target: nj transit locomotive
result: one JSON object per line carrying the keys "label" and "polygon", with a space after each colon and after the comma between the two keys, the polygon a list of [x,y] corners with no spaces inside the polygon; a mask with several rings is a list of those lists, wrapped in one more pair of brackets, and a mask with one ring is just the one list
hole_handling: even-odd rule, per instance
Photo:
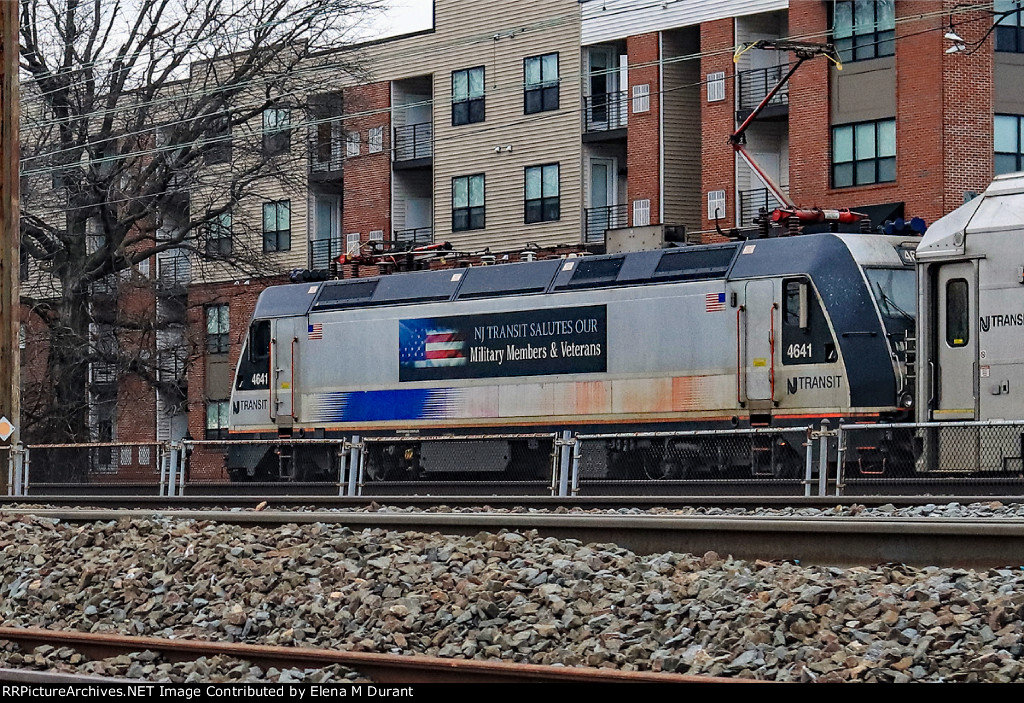
{"label": "nj transit locomotive", "polygon": [[[399,443],[377,445],[365,458],[372,478],[445,471],[440,448],[414,435],[665,430],[805,425],[826,417],[866,420],[909,419],[915,391],[906,348],[914,333],[916,237],[822,234],[426,272],[269,288],[260,296],[237,370],[231,401],[230,426],[233,438],[404,436]],[[230,451],[229,467],[235,480],[333,476],[331,451],[301,445],[287,462],[264,445]],[[544,468],[551,450],[551,441],[492,439],[466,443],[476,470],[500,470],[517,462]],[[663,478],[684,475],[689,467],[668,464],[656,443],[645,448],[645,474]],[[788,446],[789,459],[776,464],[794,475],[802,465],[801,446]],[[622,441],[608,443],[608,473],[615,473]],[[750,470],[751,452],[728,460],[731,470]]]}

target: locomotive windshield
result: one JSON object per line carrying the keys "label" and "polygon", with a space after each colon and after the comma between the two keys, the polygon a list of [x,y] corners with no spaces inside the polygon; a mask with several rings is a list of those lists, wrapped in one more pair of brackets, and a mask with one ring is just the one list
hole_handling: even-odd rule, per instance
{"label": "locomotive windshield", "polygon": [[901,336],[908,332],[914,333],[916,310],[916,281],[914,269],[874,268],[866,268],[865,273],[872,293],[875,298],[887,332],[891,336],[897,335]]}

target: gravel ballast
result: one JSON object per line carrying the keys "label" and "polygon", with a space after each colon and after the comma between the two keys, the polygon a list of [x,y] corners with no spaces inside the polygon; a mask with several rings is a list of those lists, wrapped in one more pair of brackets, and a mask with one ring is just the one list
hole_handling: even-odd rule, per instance
{"label": "gravel ballast", "polygon": [[599,666],[786,681],[1023,681],[1024,573],[1019,567],[981,571],[891,566],[841,568],[733,559],[713,553],[637,555],[620,547],[513,533],[459,537],[315,525],[259,528],[159,517],[77,525],[31,516],[0,518],[0,616],[6,625],[372,651],[555,664]]}

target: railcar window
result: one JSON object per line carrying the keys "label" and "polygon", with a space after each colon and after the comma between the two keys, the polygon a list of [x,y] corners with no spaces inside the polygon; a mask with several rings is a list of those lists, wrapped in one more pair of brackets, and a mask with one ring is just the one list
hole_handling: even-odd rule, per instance
{"label": "railcar window", "polygon": [[969,294],[968,283],[966,279],[954,279],[947,282],[946,293],[946,340],[948,347],[963,347],[968,344],[970,332],[969,327]]}

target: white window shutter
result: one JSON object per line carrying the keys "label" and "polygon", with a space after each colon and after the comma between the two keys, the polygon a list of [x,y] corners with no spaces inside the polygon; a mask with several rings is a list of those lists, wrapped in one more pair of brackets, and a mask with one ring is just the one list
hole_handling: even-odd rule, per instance
{"label": "white window shutter", "polygon": [[714,72],[707,74],[707,98],[708,102],[725,101],[725,72]]}
{"label": "white window shutter", "polygon": [[650,215],[651,203],[649,199],[639,199],[633,201],[633,227],[646,226],[650,225]]}
{"label": "white window shutter", "polygon": [[648,112],[650,109],[650,84],[632,85],[632,113],[637,113]]}
{"label": "white window shutter", "polygon": [[350,132],[346,134],[346,157],[358,157],[360,154],[360,149],[361,145],[360,140],[360,132]]}
{"label": "white window shutter", "polygon": [[369,142],[369,153],[380,153],[383,149],[383,127],[374,127],[369,130],[368,140]]}
{"label": "white window shutter", "polygon": [[707,195],[708,219],[712,221],[725,218],[726,214],[726,194],[725,190],[718,190],[716,191],[709,191]]}
{"label": "white window shutter", "polygon": [[360,247],[360,233],[350,233],[346,235],[346,250],[347,254],[358,254]]}

